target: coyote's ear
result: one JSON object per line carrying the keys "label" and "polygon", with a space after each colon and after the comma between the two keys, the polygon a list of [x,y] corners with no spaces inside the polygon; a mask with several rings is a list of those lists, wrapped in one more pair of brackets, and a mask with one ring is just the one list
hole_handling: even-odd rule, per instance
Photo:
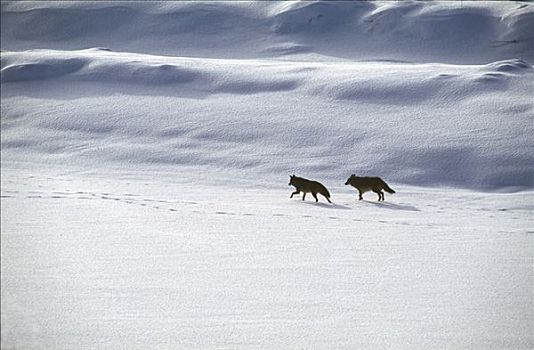
{"label": "coyote's ear", "polygon": [[355,174],[350,175],[354,177],[355,177]]}

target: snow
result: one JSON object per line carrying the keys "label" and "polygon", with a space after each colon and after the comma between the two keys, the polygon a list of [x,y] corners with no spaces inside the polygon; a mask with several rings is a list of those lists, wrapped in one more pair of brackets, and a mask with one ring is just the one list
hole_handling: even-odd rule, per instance
{"label": "snow", "polygon": [[492,194],[453,190],[424,190],[401,186],[382,203],[375,202],[375,194],[364,194],[365,200],[359,203],[355,192],[336,188],[333,194],[334,205],[288,200],[292,188],[265,189],[242,187],[210,186],[155,179],[40,175],[23,176],[3,172],[2,279],[2,338],[6,347],[87,348],[265,348],[399,348],[421,349],[447,346],[470,349],[530,348],[532,341],[532,199],[524,194]]}
{"label": "snow", "polygon": [[[533,41],[534,5],[524,2],[359,1],[355,2],[45,2],[2,2],[1,7],[1,88],[2,348],[105,349],[130,348],[239,349],[306,348],[328,349],[383,348],[527,349],[534,347],[533,255],[534,164]],[[319,181],[329,189],[334,204],[290,198],[289,173]],[[353,187],[343,185],[350,174],[381,177],[397,192],[379,203],[374,193],[366,193],[360,202]]]}
{"label": "snow", "polygon": [[[483,65],[459,65],[376,62],[321,62],[179,58],[110,52],[101,50],[63,51],[36,50],[28,52],[8,52],[3,55],[2,81],[10,86],[3,93],[5,124],[3,135],[3,157],[5,161],[26,159],[91,164],[95,167],[121,164],[192,165],[207,172],[222,168],[227,172],[246,170],[255,176],[269,176],[273,179],[283,174],[298,172],[314,177],[336,179],[357,172],[380,174],[391,181],[428,186],[443,185],[489,190],[532,187],[534,154],[530,135],[534,132],[531,116],[534,69],[523,60],[511,59]],[[10,128],[12,118],[19,127]],[[429,130],[429,119],[437,123]]]}
{"label": "snow", "polygon": [[107,47],[115,51],[136,52],[173,56],[243,58],[271,57],[277,53],[312,53],[354,59],[397,59],[421,62],[471,63],[487,63],[512,57],[533,61],[533,17],[532,4],[508,1],[496,2],[490,5],[477,1],[464,1],[460,4],[449,1],[432,1],[423,3],[416,1],[340,1],[332,2],[302,1],[245,2],[237,1],[215,2],[141,2],[134,4],[99,1],[70,3],[12,2],[2,4],[2,50],[52,49],[73,50],[94,47]]}

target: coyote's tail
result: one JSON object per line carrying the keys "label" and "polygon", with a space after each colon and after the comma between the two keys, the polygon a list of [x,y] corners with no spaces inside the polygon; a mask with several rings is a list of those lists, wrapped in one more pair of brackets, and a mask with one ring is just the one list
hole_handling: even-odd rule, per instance
{"label": "coyote's tail", "polygon": [[320,193],[324,195],[325,197],[330,198],[331,196],[329,192],[326,188],[327,187],[322,186],[321,191]]}
{"label": "coyote's tail", "polygon": [[381,182],[383,182],[383,186],[385,191],[392,194],[395,193],[397,193],[392,189],[383,181]]}

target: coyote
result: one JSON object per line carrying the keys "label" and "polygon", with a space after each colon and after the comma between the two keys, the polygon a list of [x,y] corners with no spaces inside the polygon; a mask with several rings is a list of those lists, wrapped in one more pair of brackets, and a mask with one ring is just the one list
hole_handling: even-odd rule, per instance
{"label": "coyote", "polygon": [[329,198],[330,198],[330,194],[326,188],[319,182],[306,179],[298,177],[294,175],[290,175],[290,179],[289,183],[290,187],[292,185],[296,187],[296,191],[291,194],[290,199],[296,194],[303,192],[302,200],[305,200],[306,193],[311,192],[317,203],[318,202],[317,193],[319,193],[325,197],[329,203],[332,203]]}
{"label": "coyote", "polygon": [[354,187],[358,190],[359,194],[359,200],[363,200],[362,194],[368,191],[373,191],[379,195],[378,201],[384,201],[384,194],[382,190],[392,194],[396,192],[388,186],[381,178],[377,177],[358,177],[352,174],[346,182],[345,185],[350,185]]}

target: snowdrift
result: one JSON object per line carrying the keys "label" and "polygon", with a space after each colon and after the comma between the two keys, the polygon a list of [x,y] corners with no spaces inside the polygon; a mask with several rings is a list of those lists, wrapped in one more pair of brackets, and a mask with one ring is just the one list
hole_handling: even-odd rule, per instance
{"label": "snowdrift", "polygon": [[512,58],[520,58],[532,62],[534,58],[534,8],[532,4],[517,2],[495,2],[490,5],[484,2],[471,1],[453,2],[384,1],[370,2],[365,1],[241,2],[151,2],[123,3],[99,1],[95,2],[17,2],[1,3],[1,37],[3,50],[51,49],[70,50],[104,46],[116,51],[158,54],[173,56],[245,58],[272,57],[309,53],[354,59],[388,59],[416,61],[478,64]]}
{"label": "snowdrift", "polygon": [[295,172],[339,182],[352,173],[376,174],[398,182],[427,186],[446,185],[489,190],[532,186],[534,160],[530,138],[532,125],[529,121],[532,109],[533,67],[523,60],[506,60],[484,65],[417,64],[382,62],[328,62],[179,58],[112,52],[103,48],[78,51],[35,50],[22,52],[5,52],[2,56],[3,111],[3,160],[25,159],[93,166],[152,165],[197,167],[208,174],[213,171],[231,174],[243,170],[250,175],[273,179]]}
{"label": "snowdrift", "polygon": [[533,186],[532,103],[533,80],[532,19],[534,6],[520,3],[440,2],[134,2],[15,2],[2,4],[2,162],[63,164],[94,168],[117,167],[137,171],[151,167],[173,172],[213,174],[232,179],[243,177],[264,178],[269,185],[292,173],[342,183],[350,173],[382,176],[393,182],[429,186],[453,186],[489,190],[528,188]]}

